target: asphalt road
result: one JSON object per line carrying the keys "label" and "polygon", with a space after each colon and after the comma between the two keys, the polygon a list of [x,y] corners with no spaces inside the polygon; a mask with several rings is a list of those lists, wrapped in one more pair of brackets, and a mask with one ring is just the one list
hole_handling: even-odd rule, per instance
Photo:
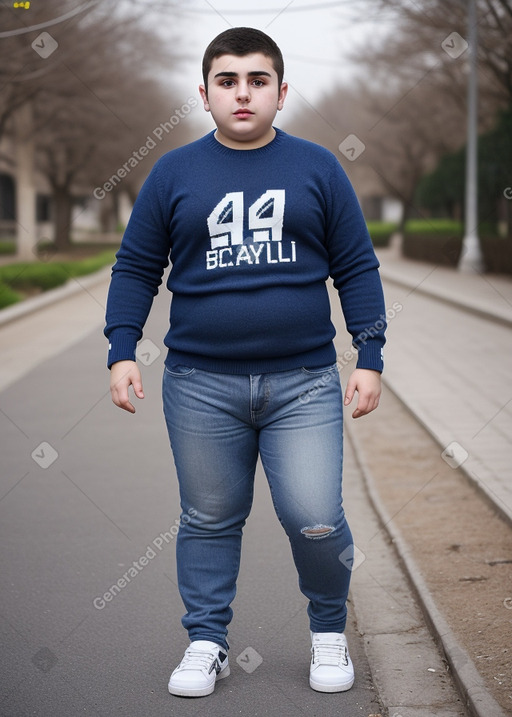
{"label": "asphalt road", "polygon": [[[233,715],[366,715],[379,712],[360,635],[355,630],[353,611],[348,634],[358,677],[354,688],[343,696],[314,693],[308,686],[309,636],[305,598],[300,594],[288,544],[272,508],[264,475],[258,470],[254,508],[246,529],[241,573],[230,634],[232,673],[209,698],[190,700],[170,696],[166,690],[169,675],[189,642],[180,622],[183,609],[176,585],[174,539],[179,512],[177,484],[160,405],[160,385],[164,356],[148,343],[151,364],[143,367],[146,399],[138,404],[135,417],[120,411],[111,404],[105,366],[106,342],[97,329],[71,347],[44,361],[1,393],[0,421],[2,438],[0,495],[2,602],[0,617],[2,637],[0,713],[3,717],[97,715],[141,716],[222,714]],[[158,342],[166,310],[155,311],[146,334]]]}

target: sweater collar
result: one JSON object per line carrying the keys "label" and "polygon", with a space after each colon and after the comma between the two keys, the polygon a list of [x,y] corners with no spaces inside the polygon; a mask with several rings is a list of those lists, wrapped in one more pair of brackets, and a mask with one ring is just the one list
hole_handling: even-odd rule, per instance
{"label": "sweater collar", "polygon": [[203,138],[208,149],[212,150],[219,154],[226,156],[234,156],[246,155],[251,158],[262,156],[274,151],[283,141],[287,134],[278,128],[274,127],[276,133],[274,138],[270,142],[263,146],[255,149],[239,150],[227,147],[218,141],[215,137],[216,130],[213,130]]}

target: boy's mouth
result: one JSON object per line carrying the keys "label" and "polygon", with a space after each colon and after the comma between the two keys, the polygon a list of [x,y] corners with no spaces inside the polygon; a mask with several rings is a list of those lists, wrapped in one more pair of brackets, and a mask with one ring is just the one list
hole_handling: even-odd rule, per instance
{"label": "boy's mouth", "polygon": [[254,113],[250,110],[246,108],[242,108],[237,110],[234,114],[236,116],[242,118],[252,116]]}

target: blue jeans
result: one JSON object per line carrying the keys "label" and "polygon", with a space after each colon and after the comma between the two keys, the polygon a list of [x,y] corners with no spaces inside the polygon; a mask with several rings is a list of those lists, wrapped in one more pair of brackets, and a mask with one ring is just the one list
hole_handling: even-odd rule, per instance
{"label": "blue jeans", "polygon": [[179,590],[186,609],[182,622],[191,640],[210,640],[228,649],[227,627],[232,617],[231,603],[235,595],[240,559],[243,526],[251,510],[255,469],[259,453],[267,477],[276,514],[289,539],[302,593],[308,598],[310,629],[315,632],[344,632],[346,620],[346,607],[353,556],[352,536],[342,508],[342,394],[336,365],[314,369],[301,369],[258,375],[225,375],[183,366],[166,367],[163,382],[164,411],[179,483],[182,514],[176,549]]}

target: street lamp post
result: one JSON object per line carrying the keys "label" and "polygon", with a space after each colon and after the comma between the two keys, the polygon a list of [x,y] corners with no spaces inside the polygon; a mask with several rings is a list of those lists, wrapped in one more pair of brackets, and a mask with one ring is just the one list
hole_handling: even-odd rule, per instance
{"label": "street lamp post", "polygon": [[484,269],[478,233],[478,192],[477,177],[478,167],[477,163],[478,131],[477,117],[478,107],[477,62],[477,53],[478,35],[476,5],[476,0],[469,0],[468,27],[469,57],[469,66],[467,100],[468,104],[467,119],[466,183],[465,190],[465,233],[458,267],[460,271],[481,273]]}

